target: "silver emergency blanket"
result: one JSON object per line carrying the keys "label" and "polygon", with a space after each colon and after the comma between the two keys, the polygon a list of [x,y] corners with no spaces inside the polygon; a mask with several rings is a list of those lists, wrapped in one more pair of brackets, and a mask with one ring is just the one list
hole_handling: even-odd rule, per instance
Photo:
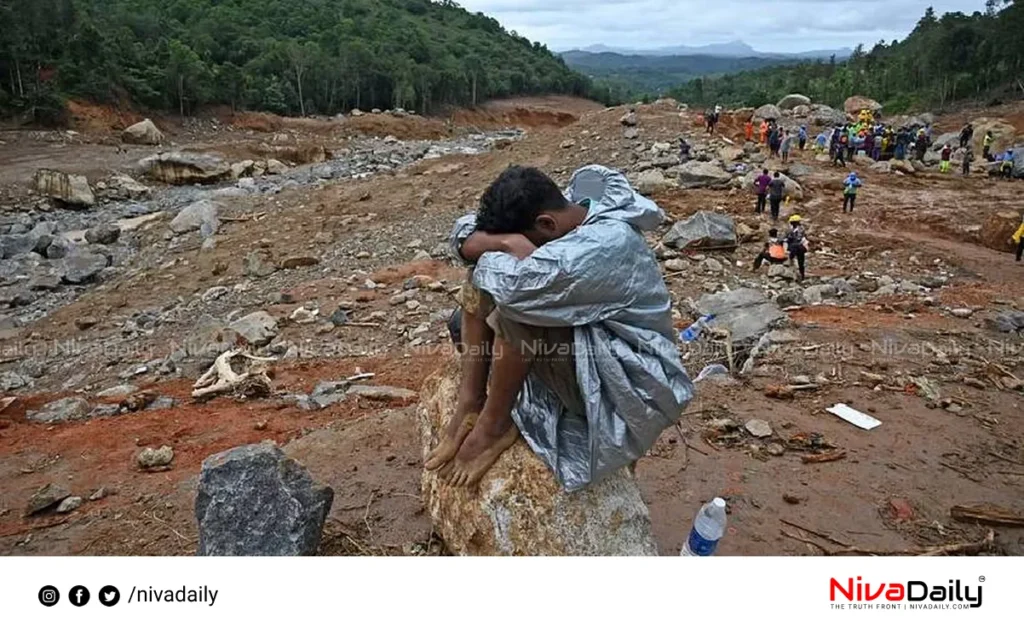
{"label": "silver emergency blanket", "polygon": [[[472,278],[475,286],[491,295],[501,317],[537,327],[574,327],[576,376],[585,404],[586,420],[567,411],[557,396],[536,376],[529,375],[513,412],[514,421],[533,450],[552,470],[563,488],[572,491],[596,482],[642,457],[665,429],[675,424],[693,395],[693,385],[682,364],[674,338],[670,297],[657,263],[641,232],[657,229],[665,216],[655,203],[635,192],[621,173],[594,164],[575,172],[564,195],[572,202],[591,201],[585,223],[562,238],[538,248],[532,256],[522,261],[506,253],[485,253],[475,265]],[[475,214],[457,219],[450,241],[457,257],[463,241],[475,230]]]}

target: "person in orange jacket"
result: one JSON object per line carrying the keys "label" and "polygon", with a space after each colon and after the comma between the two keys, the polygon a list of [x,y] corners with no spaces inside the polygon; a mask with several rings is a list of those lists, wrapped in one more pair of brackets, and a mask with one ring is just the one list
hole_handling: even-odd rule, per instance
{"label": "person in orange jacket", "polygon": [[745,123],[745,139],[748,143],[753,140],[753,120],[751,119]]}
{"label": "person in orange jacket", "polygon": [[764,120],[761,124],[760,129],[760,144],[765,145],[767,144],[769,129],[768,121]]}

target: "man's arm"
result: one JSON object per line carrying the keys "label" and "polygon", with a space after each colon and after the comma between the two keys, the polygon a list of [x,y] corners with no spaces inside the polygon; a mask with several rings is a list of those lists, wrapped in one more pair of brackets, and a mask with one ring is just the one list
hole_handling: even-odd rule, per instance
{"label": "man's arm", "polygon": [[480,231],[476,231],[463,241],[460,251],[462,258],[471,262],[476,262],[487,252],[500,252],[510,254],[521,260],[527,258],[536,250],[536,246],[521,234],[490,234]]}

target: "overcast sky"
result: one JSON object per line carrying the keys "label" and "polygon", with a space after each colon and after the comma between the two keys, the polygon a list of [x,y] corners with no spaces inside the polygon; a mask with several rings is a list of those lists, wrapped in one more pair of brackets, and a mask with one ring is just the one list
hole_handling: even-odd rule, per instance
{"label": "overcast sky", "polygon": [[785,0],[768,2],[754,0],[456,0],[466,9],[485,13],[499,20],[506,28],[558,51],[598,44],[622,48],[642,49],[681,45],[692,46],[742,40],[761,52],[797,52],[816,49],[838,49],[862,43],[869,48],[880,40],[902,39],[922,16],[927,6],[933,6],[938,14],[951,11],[984,11],[984,0],[939,0],[921,2],[912,0]]}

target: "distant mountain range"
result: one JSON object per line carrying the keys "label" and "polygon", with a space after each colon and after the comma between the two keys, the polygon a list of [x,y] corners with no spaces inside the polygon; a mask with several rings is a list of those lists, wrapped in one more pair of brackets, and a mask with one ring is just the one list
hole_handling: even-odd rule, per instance
{"label": "distant mountain range", "polygon": [[848,58],[854,50],[850,48],[830,50],[815,50],[796,53],[780,53],[760,52],[741,40],[735,40],[729,42],[699,46],[687,46],[683,45],[643,50],[607,46],[600,44],[564,52],[563,56],[568,53],[613,53],[623,55],[636,55],[648,57],[679,56],[692,56],[696,55],[732,58],[800,59],[828,59],[834,54],[838,60]]}

